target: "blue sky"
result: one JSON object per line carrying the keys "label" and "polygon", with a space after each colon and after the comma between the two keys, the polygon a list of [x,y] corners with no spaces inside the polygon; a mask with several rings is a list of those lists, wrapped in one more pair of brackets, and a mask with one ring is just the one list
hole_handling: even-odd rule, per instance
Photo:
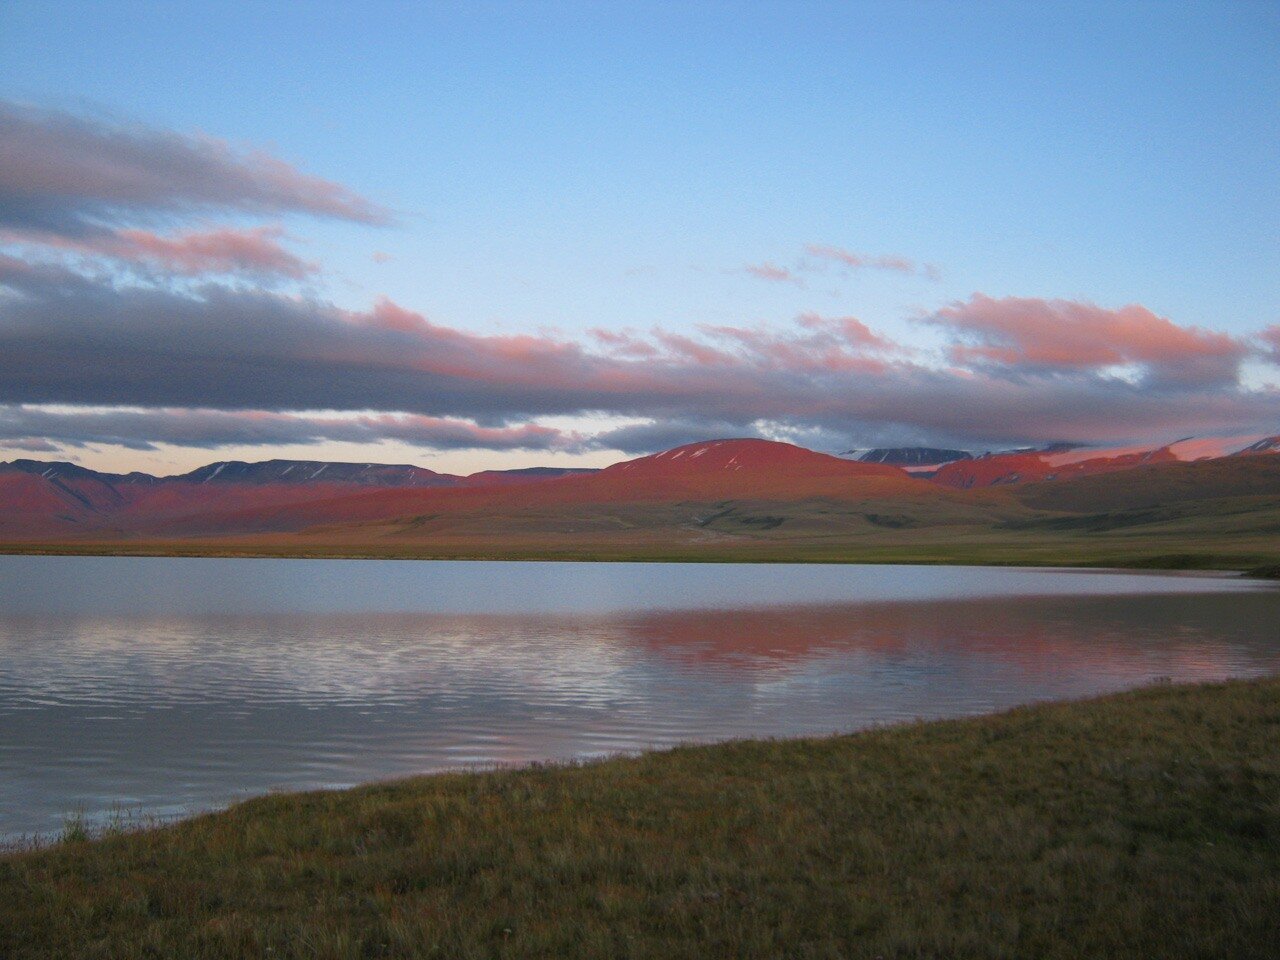
{"label": "blue sky", "polygon": [[[356,312],[383,297],[459,332],[584,338],[593,329],[695,333],[700,325],[785,326],[801,315],[853,316],[911,349],[942,348],[947,335],[915,320],[975,294],[1145,308],[1172,323],[1246,338],[1279,323],[1280,195],[1275,157],[1280,140],[1280,6],[1268,3],[986,4],[939,3],[477,4],[23,4],[0,7],[0,96],[16,103],[186,135],[203,134],[275,156],[390,209],[395,223],[382,227],[284,210],[279,217],[292,251],[322,267],[300,283],[299,293]],[[937,274],[815,264],[809,244],[936,265]],[[1241,362],[1245,388],[1275,381],[1274,366],[1251,356]],[[492,455],[458,451],[414,457],[489,466]],[[798,282],[760,280],[744,268],[767,263],[791,272]],[[229,209],[219,222],[247,225],[260,219]],[[947,431],[899,429],[904,442]],[[605,410],[590,416],[627,419],[645,414]],[[863,432],[878,440],[895,434],[882,424]],[[609,459],[608,450],[554,454]],[[80,449],[87,458],[107,456],[102,445]],[[195,446],[178,458],[211,459]]]}

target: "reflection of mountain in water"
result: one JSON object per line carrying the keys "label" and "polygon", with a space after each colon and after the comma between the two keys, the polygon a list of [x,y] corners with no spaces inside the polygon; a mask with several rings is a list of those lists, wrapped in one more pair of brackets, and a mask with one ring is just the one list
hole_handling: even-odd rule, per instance
{"label": "reflection of mountain in water", "polygon": [[[1114,670],[1127,661],[1144,675],[1151,663],[1161,662],[1190,679],[1227,675],[1239,644],[1264,658],[1280,656],[1280,651],[1256,618],[1274,616],[1277,596],[1267,593],[1221,596],[1140,596],[1015,598],[824,605],[720,611],[660,612],[625,621],[629,640],[677,663],[741,670],[768,669],[843,652],[883,656],[930,653],[1001,660],[1030,669]],[[1224,651],[1213,641],[1231,641]]]}

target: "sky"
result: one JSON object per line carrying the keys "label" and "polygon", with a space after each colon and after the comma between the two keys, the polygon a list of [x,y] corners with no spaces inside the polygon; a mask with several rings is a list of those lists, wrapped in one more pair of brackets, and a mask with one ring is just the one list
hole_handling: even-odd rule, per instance
{"label": "sky", "polygon": [[415,463],[453,472],[542,464],[597,465],[699,439],[762,435],[832,452],[876,446],[937,445],[980,451],[1054,442],[1107,446],[1280,433],[1280,5],[1272,3],[485,3],[251,4],[43,3],[0,4],[0,458],[68,459],[99,469],[176,473],[213,460],[291,458]]}

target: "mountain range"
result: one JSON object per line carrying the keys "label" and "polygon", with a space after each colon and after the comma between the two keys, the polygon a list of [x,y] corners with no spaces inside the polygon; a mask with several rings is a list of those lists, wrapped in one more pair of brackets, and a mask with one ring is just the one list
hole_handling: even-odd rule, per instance
{"label": "mountain range", "polygon": [[1090,451],[1056,447],[980,455],[929,448],[882,449],[838,457],[779,442],[742,438],[694,443],[594,470],[543,468],[450,475],[411,465],[311,461],[219,462],[177,476],[103,473],[69,463],[23,460],[0,464],[0,541],[21,550],[43,545],[151,545],[335,554],[619,556],[679,555],[736,558],[740,555],[807,558],[926,549],[946,554],[969,542],[990,553],[996,544],[1016,544],[1019,550],[1109,548],[1233,550],[1242,557],[1270,560],[1280,529],[1280,437],[1257,438],[1223,454],[1203,456],[1204,443],[1190,440],[1147,450]]}

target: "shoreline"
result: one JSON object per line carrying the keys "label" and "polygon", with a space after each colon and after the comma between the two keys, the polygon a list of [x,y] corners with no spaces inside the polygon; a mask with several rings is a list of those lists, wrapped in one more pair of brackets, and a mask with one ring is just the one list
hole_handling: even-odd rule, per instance
{"label": "shoreline", "polygon": [[[1269,678],[1232,678],[1200,682],[1175,683],[1163,678],[1109,693],[1035,701],[993,711],[956,717],[903,719],[819,735],[752,737],[702,741],[692,740],[672,745],[617,752],[603,756],[561,759],[547,758],[507,763],[489,762],[441,768],[339,786],[298,789],[272,789],[262,793],[248,794],[227,802],[179,814],[161,815],[138,810],[135,816],[122,809],[118,816],[87,818],[81,811],[64,814],[64,828],[56,833],[20,835],[9,839],[0,836],[0,857],[49,850],[61,845],[70,831],[90,842],[167,828],[199,818],[224,814],[236,807],[271,797],[300,796],[310,794],[339,794],[438,777],[477,776],[545,770],[569,770],[686,750],[722,747],[752,743],[773,744],[853,738],[865,734],[917,727],[985,720],[1035,708],[1088,703],[1153,690],[1255,682]],[[125,825],[137,820],[138,826]]]}
{"label": "shoreline", "polygon": [[1158,684],[1096,698],[1046,703],[965,719],[905,723],[823,738],[730,741],[573,764],[430,775],[334,791],[272,794],[160,827],[0,855],[0,953],[25,959],[98,953],[305,956],[308,932],[325,931],[352,947],[338,956],[460,954],[613,956],[624,932],[635,956],[774,955],[784,944],[846,955],[1069,956],[1076,950],[1114,956],[1267,955],[1280,921],[1266,906],[1280,890],[1280,744],[1271,733],[1280,719],[1280,676],[1193,685]]}
{"label": "shoreline", "polygon": [[1059,560],[1021,554],[1010,547],[1011,555],[993,554],[978,550],[973,557],[943,556],[924,550],[891,554],[853,551],[813,552],[770,551],[767,555],[749,555],[751,547],[727,552],[665,550],[604,552],[583,549],[486,551],[379,550],[369,547],[302,549],[195,541],[182,543],[128,542],[48,543],[0,542],[0,556],[101,556],[206,559],[381,560],[414,561],[641,563],[771,564],[945,566],[1071,570],[1198,574],[1247,577],[1257,579],[1280,579],[1280,564],[1256,555],[1223,555],[1184,553],[1146,553],[1132,556],[1074,557]]}

